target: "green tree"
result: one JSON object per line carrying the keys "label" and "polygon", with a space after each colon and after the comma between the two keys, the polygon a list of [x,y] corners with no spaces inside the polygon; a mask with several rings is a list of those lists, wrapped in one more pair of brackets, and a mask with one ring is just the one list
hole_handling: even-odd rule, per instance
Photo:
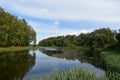
{"label": "green tree", "polygon": [[35,46],[36,40],[36,33],[31,26],[29,26],[25,20],[26,19],[19,19],[15,16],[14,16],[9,13],[5,11],[1,8],[0,9],[0,47],[15,46],[27,46],[32,42],[33,42]]}
{"label": "green tree", "polygon": [[119,29],[117,34],[116,37],[119,47],[120,45],[120,29]]}

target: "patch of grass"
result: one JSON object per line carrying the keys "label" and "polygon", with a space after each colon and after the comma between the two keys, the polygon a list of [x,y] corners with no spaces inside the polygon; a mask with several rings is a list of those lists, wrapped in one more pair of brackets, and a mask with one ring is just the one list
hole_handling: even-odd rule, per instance
{"label": "patch of grass", "polygon": [[57,73],[55,76],[42,79],[39,80],[105,80],[105,78],[104,77],[98,78],[95,73],[94,73],[91,71],[87,69],[79,68],[74,68],[70,69],[70,70]]}
{"label": "patch of grass", "polygon": [[81,68],[73,68],[67,71],[59,72],[57,73],[53,76],[52,77],[50,76],[46,78],[42,78],[39,80],[120,80],[120,74],[115,72],[108,72],[110,71],[106,72],[106,76],[104,73],[101,77],[96,76],[96,74],[91,71],[87,69]]}
{"label": "patch of grass", "polygon": [[32,50],[30,49],[34,50],[38,48],[38,46],[36,47],[29,46],[25,47],[16,46],[18,47],[13,46],[11,47],[0,47],[0,53],[9,52],[19,51],[28,50]]}
{"label": "patch of grass", "polygon": [[106,52],[102,52],[100,55],[100,59],[101,59],[106,70],[107,71],[117,72],[120,73],[120,53],[118,53],[111,51],[112,52],[108,51],[104,51]]}
{"label": "patch of grass", "polygon": [[120,80],[120,73],[115,72],[111,72],[107,71],[106,74],[106,79],[104,80]]}
{"label": "patch of grass", "polygon": [[105,80],[120,80],[120,50],[118,48],[112,49],[108,48],[107,51],[102,52],[100,55],[100,59],[102,62],[106,71],[106,75],[107,79]]}

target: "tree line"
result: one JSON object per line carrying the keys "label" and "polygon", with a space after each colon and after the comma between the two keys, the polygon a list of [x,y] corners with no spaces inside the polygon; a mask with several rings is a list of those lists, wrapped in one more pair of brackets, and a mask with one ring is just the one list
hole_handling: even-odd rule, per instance
{"label": "tree line", "polygon": [[4,10],[5,9],[0,8],[0,47],[4,47],[15,46],[28,46],[32,41],[35,45],[36,41],[36,33],[34,29],[29,25],[27,23],[25,20],[26,19],[18,19],[16,16],[12,15]]}
{"label": "tree line", "polygon": [[71,44],[75,41],[73,40],[77,37],[74,35],[66,35],[68,36],[63,36],[51,37],[43,40],[39,42],[39,45],[42,46],[55,46],[64,47],[69,45],[73,45]]}
{"label": "tree line", "polygon": [[95,51],[95,49],[97,49],[101,50],[111,45],[116,45],[116,44],[120,45],[120,30],[116,31],[113,31],[108,28],[103,28],[95,30],[92,32],[88,33],[84,34],[86,33],[81,33],[81,34],[77,36],[78,35],[69,35],[63,36],[51,37],[43,40],[39,42],[39,45],[42,46],[52,46],[65,47],[73,45],[79,46],[86,47],[90,48],[91,51]]}

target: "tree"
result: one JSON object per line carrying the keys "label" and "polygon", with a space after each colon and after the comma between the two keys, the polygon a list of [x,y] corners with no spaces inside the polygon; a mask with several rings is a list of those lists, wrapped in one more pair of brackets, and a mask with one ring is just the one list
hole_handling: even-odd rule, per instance
{"label": "tree", "polygon": [[36,40],[36,33],[32,27],[28,25],[26,21],[24,20],[26,19],[19,19],[15,16],[14,16],[9,13],[5,11],[1,8],[0,9],[0,47],[15,46],[27,46],[32,42],[33,42],[35,46]]}
{"label": "tree", "polygon": [[117,34],[116,37],[118,44],[119,46],[120,44],[120,29],[119,29]]}

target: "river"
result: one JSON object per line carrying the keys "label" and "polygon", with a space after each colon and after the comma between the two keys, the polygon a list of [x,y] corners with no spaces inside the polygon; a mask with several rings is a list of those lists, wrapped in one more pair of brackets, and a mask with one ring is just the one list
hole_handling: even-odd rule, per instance
{"label": "river", "polygon": [[[48,47],[43,47],[42,49],[34,50],[35,51],[31,50],[21,51],[17,52],[5,53],[1,53],[0,56],[0,80],[40,80],[38,79],[42,78],[52,75],[52,73],[70,69],[74,67],[78,67],[85,68],[92,70],[94,72],[99,76],[100,76],[105,73],[104,70],[88,62],[80,61],[80,60],[76,58],[72,59],[73,58],[69,59],[68,59],[65,57],[64,56],[62,57],[53,56],[52,54],[59,54],[59,51],[57,49]],[[50,52],[45,52],[48,51]]]}

